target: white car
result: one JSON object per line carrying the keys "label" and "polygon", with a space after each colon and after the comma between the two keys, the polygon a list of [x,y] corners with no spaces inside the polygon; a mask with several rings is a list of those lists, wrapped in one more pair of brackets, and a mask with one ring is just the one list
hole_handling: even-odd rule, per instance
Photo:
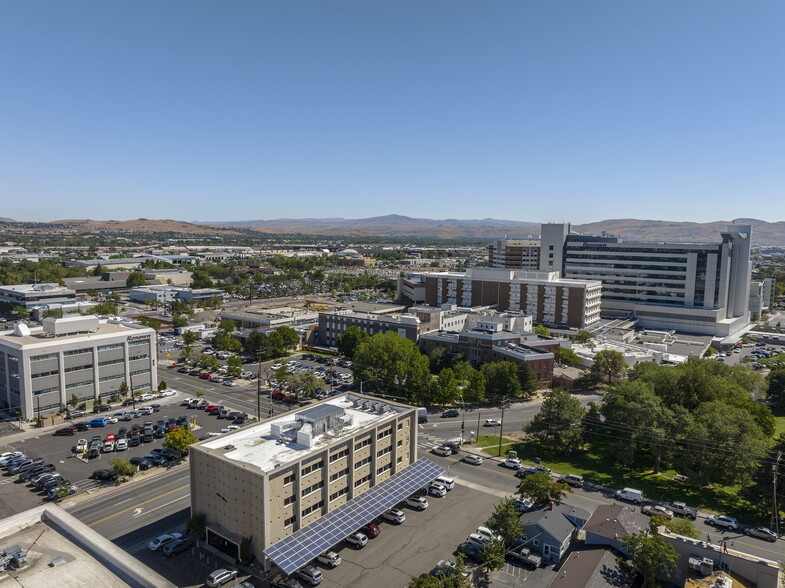
{"label": "white car", "polygon": [[446,496],[447,490],[445,486],[437,483],[432,483],[428,488],[428,494],[433,496],[440,497],[440,498]]}
{"label": "white car", "polygon": [[106,421],[107,421],[112,424],[116,424],[118,422],[118,418],[117,417],[109,416],[110,417],[105,417]]}
{"label": "white car", "polygon": [[128,440],[126,439],[118,439],[115,446],[115,451],[122,451],[127,450],[128,446]]}
{"label": "white car", "polygon": [[277,370],[281,368],[282,367],[280,363],[276,363],[271,366],[271,367],[273,370]]}
{"label": "white car", "polygon": [[514,469],[519,469],[522,465],[520,460],[516,458],[506,458],[500,463],[504,467]]}
{"label": "white car", "polygon": [[159,392],[159,396],[162,397],[168,397],[173,396],[176,394],[176,390],[170,389],[166,389]]}
{"label": "white car", "polygon": [[178,533],[174,533],[170,534],[165,534],[158,537],[148,543],[148,548],[152,551],[159,551],[163,547],[174,540],[182,538],[182,534]]}
{"label": "white car", "polygon": [[500,426],[501,424],[499,420],[494,418],[489,418],[491,419],[485,419],[484,426],[493,427]]}
{"label": "white car", "polygon": [[79,439],[76,444],[76,448],[77,452],[81,452],[85,450],[87,447],[88,443],[86,439]]}
{"label": "white car", "polygon": [[396,509],[391,509],[382,514],[382,518],[389,522],[396,524],[401,524],[406,520],[405,513],[400,510]]}
{"label": "white car", "polygon": [[181,401],[180,406],[188,406],[191,402],[191,401],[195,399],[189,397],[187,398],[185,398]]}
{"label": "white car", "polygon": [[405,504],[410,507],[421,511],[426,509],[429,505],[427,499],[423,497],[417,496],[413,496],[405,499]]}
{"label": "white car", "polygon": [[306,583],[311,586],[316,586],[321,583],[323,578],[321,572],[317,568],[312,565],[308,565],[297,571],[297,575],[300,579]]}
{"label": "white car", "polygon": [[467,454],[462,457],[462,461],[474,465],[481,465],[483,462],[483,458],[480,456],[471,454]]}
{"label": "white car", "polygon": [[490,539],[486,537],[477,533],[472,533],[467,537],[467,541],[471,542],[480,547],[484,546]]}
{"label": "white car", "polygon": [[476,533],[485,537],[490,541],[494,539],[501,540],[502,538],[501,536],[495,533],[489,528],[484,526],[477,527]]}
{"label": "white car", "polygon": [[365,534],[357,532],[352,534],[346,538],[346,542],[356,548],[359,549],[365,546],[368,542],[368,538]]}
{"label": "white car", "polygon": [[442,446],[437,446],[432,449],[432,452],[437,455],[446,456],[451,456],[452,452],[450,448]]}
{"label": "white car", "polygon": [[723,515],[709,515],[706,519],[706,524],[715,526],[716,527],[723,527],[730,531],[734,531],[738,527],[738,523],[735,518]]}
{"label": "white car", "polygon": [[317,561],[321,563],[329,566],[333,568],[337,567],[342,561],[341,557],[337,553],[333,551],[329,551],[324,553],[317,556]]}

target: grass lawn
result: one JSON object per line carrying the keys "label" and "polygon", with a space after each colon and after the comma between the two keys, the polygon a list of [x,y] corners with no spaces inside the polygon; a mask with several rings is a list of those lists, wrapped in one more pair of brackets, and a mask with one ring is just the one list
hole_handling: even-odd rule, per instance
{"label": "grass lawn", "polygon": [[[575,474],[583,476],[588,481],[615,489],[630,487],[642,490],[647,498],[664,501],[683,501],[691,506],[736,517],[743,522],[757,523],[757,519],[749,503],[739,498],[737,494],[739,487],[731,487],[697,488],[674,481],[675,471],[663,471],[659,474],[653,474],[650,468],[627,468],[615,462],[604,453],[591,451],[576,452],[567,456],[550,451],[530,441],[505,443],[502,448],[502,456],[510,449],[517,451],[518,457],[524,461],[532,463],[535,457],[539,457],[544,465],[561,474]],[[499,446],[491,444],[484,452],[495,457]],[[499,437],[494,437],[497,445]]]}
{"label": "grass lawn", "polygon": [[785,416],[775,416],[775,431],[773,436],[776,440],[779,436],[779,435],[785,433]]}
{"label": "grass lawn", "polygon": [[[499,435],[479,435],[475,441],[475,445],[476,445],[482,448],[490,447],[492,449],[498,449],[499,439]],[[506,437],[502,437],[502,446],[508,445],[515,442],[516,440],[512,438]]]}

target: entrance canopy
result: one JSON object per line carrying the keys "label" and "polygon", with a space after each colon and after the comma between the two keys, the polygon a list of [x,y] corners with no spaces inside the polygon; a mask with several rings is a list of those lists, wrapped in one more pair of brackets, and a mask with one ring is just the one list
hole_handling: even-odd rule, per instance
{"label": "entrance canopy", "polygon": [[264,550],[265,554],[286,574],[290,574],[303,566],[385,512],[444,472],[444,468],[424,458],[417,461],[402,471],[334,510],[302,529]]}

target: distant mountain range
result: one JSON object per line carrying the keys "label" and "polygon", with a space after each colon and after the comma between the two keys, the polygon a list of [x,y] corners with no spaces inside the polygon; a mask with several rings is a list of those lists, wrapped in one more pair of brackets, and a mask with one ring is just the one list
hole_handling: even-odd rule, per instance
{"label": "distant mountain range", "polygon": [[[362,219],[328,218],[312,218],[211,222],[194,222],[141,219],[125,221],[66,220],[52,222],[87,231],[200,233],[204,234],[216,231],[227,233],[250,229],[264,233],[355,236],[410,237],[453,239],[489,239],[538,237],[541,223],[536,222],[493,219],[420,219],[395,214]],[[730,224],[748,224],[753,226],[753,240],[756,245],[785,246],[785,222],[768,222],[757,219],[741,219],[700,223],[633,219],[610,219],[571,227],[573,231],[588,234],[600,234],[604,232],[619,236],[626,240],[677,242],[717,242]]]}

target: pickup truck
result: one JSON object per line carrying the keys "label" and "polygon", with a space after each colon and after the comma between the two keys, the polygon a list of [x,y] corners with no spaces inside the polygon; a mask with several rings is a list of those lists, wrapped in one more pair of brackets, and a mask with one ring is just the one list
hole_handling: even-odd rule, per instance
{"label": "pickup truck", "polygon": [[542,559],[539,555],[531,553],[530,549],[523,547],[525,548],[513,549],[509,550],[506,554],[507,559],[511,560],[512,562],[521,564],[522,565],[534,569],[538,568],[542,564]]}
{"label": "pickup truck", "polygon": [[673,502],[671,503],[666,503],[662,505],[669,509],[673,512],[675,516],[685,517],[695,521],[697,517],[697,509],[688,506],[683,502]]}

